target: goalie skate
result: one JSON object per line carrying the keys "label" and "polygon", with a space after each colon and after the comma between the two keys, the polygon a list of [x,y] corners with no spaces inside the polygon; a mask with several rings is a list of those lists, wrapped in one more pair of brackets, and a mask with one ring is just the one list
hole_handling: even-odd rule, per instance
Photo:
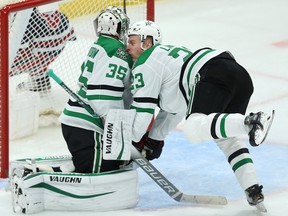
{"label": "goalie skate", "polygon": [[24,202],[24,195],[22,191],[21,184],[21,178],[23,178],[19,176],[23,176],[23,173],[18,170],[14,170],[12,177],[10,181],[10,186],[12,194],[12,201],[13,211],[16,213],[25,213],[26,210]]}
{"label": "goalie skate", "polygon": [[42,211],[44,206],[43,207],[43,202],[39,199],[37,199],[37,202],[33,202],[33,199],[30,200],[30,206],[28,203],[29,196],[26,194],[23,185],[23,176],[27,175],[27,174],[23,169],[15,168],[12,173],[12,177],[10,179],[10,187],[12,194],[12,201],[13,211],[16,213],[24,213],[24,214],[28,213],[33,213]]}

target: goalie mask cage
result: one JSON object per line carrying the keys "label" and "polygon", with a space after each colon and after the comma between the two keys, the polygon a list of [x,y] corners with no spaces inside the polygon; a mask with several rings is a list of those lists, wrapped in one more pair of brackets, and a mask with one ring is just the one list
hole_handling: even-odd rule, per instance
{"label": "goalie mask cage", "polygon": [[98,12],[110,6],[117,6],[124,9],[130,19],[130,24],[143,19],[154,20],[154,0],[53,0],[2,0],[0,3],[0,48],[1,52],[0,61],[0,123],[1,127],[0,132],[0,178],[7,178],[9,171],[9,146],[11,127],[11,113],[9,119],[9,112],[11,108],[11,98],[18,94],[22,94],[23,104],[18,109],[24,108],[25,103],[29,103],[28,97],[30,93],[39,97],[39,116],[43,115],[52,114],[59,116],[68,100],[69,96],[62,88],[45,76],[47,70],[52,70],[70,87],[75,91],[77,88],[77,80],[79,76],[82,62],[90,46],[96,39],[95,31],[93,26],[93,22]]}

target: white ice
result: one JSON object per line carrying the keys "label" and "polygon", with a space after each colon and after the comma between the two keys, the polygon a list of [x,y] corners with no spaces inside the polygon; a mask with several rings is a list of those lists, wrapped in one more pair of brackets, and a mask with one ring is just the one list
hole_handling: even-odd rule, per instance
{"label": "white ice", "polygon": [[[262,146],[255,148],[248,146],[257,169],[260,182],[264,186],[265,204],[269,212],[262,215],[277,216],[283,216],[288,215],[288,160],[287,127],[288,117],[287,113],[288,97],[288,43],[287,11],[288,0],[176,0],[158,0],[156,4],[156,21],[162,28],[164,35],[163,44],[182,45],[188,47],[193,50],[204,47],[218,48],[230,50],[238,61],[250,72],[254,82],[255,91],[247,111],[268,111],[275,108],[276,113],[274,123],[267,139]],[[181,131],[172,131],[165,141],[165,148],[160,159],[151,162],[173,183],[184,193],[198,194],[225,195],[228,199],[228,205],[224,206],[187,205],[177,203],[164,193],[143,171],[139,169],[139,189],[140,197],[138,205],[133,209],[109,212],[68,212],[46,211],[38,214],[60,216],[66,215],[101,216],[173,216],[177,215],[214,216],[252,216],[261,215],[252,207],[248,205],[244,194],[223,155],[213,142],[195,146],[185,140]],[[37,136],[24,138],[10,146],[10,160],[21,158],[68,154],[61,132],[59,127],[47,127],[41,129]],[[13,216],[10,193],[3,190],[6,181],[0,179],[0,210],[2,216]]]}

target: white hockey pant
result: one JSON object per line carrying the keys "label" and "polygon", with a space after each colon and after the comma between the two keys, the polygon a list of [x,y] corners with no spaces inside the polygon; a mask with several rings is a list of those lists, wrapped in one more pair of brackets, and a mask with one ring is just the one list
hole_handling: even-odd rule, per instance
{"label": "white hockey pant", "polygon": [[240,114],[227,114],[223,113],[221,114],[213,113],[208,115],[197,113],[195,113],[190,115],[188,119],[185,122],[183,130],[185,136],[190,142],[195,143],[203,143],[215,139],[219,139],[233,137],[237,137],[243,135],[247,135],[249,129],[244,124],[244,120],[245,116]]}

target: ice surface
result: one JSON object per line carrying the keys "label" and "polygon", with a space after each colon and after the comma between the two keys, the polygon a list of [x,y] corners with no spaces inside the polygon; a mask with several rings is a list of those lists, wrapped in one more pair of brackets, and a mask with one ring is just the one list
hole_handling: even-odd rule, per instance
{"label": "ice surface", "polygon": [[[205,47],[227,49],[231,51],[238,62],[242,64],[250,73],[253,79],[255,90],[249,106],[249,111],[256,111],[261,110],[268,111],[272,109],[276,110],[275,118],[269,136],[262,146],[255,148],[248,146],[256,166],[260,182],[264,185],[265,203],[269,213],[262,215],[277,216],[288,215],[288,138],[287,127],[288,117],[287,113],[288,101],[288,30],[287,25],[288,15],[287,11],[288,5],[288,0],[233,0],[180,0],[176,1],[168,0],[161,0],[156,2],[156,20],[164,32],[163,44],[182,45],[194,49]],[[185,140],[181,131],[172,131],[165,141],[165,147],[161,158],[152,162],[172,183],[182,191],[189,194],[200,194],[223,195],[228,198],[228,206],[185,205],[176,202],[166,195],[143,171],[139,169],[139,187],[140,197],[138,205],[133,209],[109,212],[68,212],[46,211],[38,214],[60,216],[66,215],[121,216],[173,216],[177,215],[186,216],[251,216],[261,215],[252,207],[248,205],[243,193],[222,153],[213,142],[200,145],[192,145]],[[58,127],[48,127],[40,130],[38,136],[21,139],[12,143],[10,151],[11,160],[18,158],[68,154],[65,144]],[[2,216],[13,216],[10,193],[4,191],[5,181],[0,179],[0,210]]]}

